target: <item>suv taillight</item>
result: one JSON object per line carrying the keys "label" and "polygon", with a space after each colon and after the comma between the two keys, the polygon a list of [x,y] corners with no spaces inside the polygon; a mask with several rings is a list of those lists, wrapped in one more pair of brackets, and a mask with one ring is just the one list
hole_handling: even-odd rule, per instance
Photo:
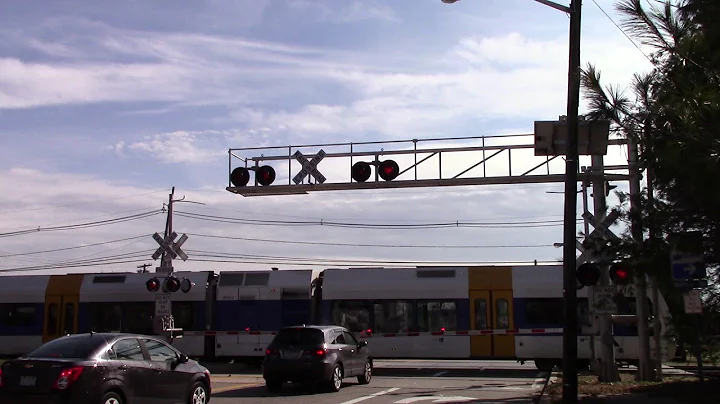
{"label": "suv taillight", "polygon": [[277,354],[277,351],[275,349],[267,348],[264,355],[269,356]]}
{"label": "suv taillight", "polygon": [[54,387],[59,390],[64,390],[70,387],[74,382],[78,380],[84,369],[84,367],[73,367],[62,370],[55,383]]}
{"label": "suv taillight", "polygon": [[1,366],[0,368],[0,387],[4,386],[3,385],[3,374]]}

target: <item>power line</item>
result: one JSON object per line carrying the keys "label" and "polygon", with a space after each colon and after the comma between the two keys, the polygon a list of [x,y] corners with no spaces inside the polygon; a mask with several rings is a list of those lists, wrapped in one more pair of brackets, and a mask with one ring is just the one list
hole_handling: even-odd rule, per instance
{"label": "power line", "polygon": [[62,208],[78,206],[90,204],[101,203],[106,203],[112,201],[120,200],[144,196],[155,194],[162,192],[167,192],[163,190],[164,191],[155,191],[121,197],[111,198],[107,198],[99,200],[83,202],[74,203],[61,205],[56,205],[37,208],[21,209],[18,210],[0,211],[0,215],[11,213],[48,210]]}
{"label": "power line", "polygon": [[83,229],[121,223],[144,218],[152,216],[163,212],[159,209],[157,209],[152,211],[121,217],[106,220],[81,223],[69,225],[44,227],[40,227],[4,233],[0,233],[0,237],[9,237],[41,232],[74,230]]}
{"label": "power line", "polygon": [[531,248],[552,247],[552,244],[520,245],[401,245],[379,244],[340,243],[325,242],[298,241],[265,239],[225,236],[212,235],[192,233],[186,233],[188,236],[245,241],[303,245],[345,246],[350,247],[397,248],[421,248],[426,249],[430,248],[447,249],[455,249],[494,248]]}
{"label": "power line", "polygon": [[[547,227],[562,226],[563,220],[526,221],[512,222],[466,222],[462,221],[407,224],[387,224],[355,223],[320,220],[318,221],[289,221],[236,218],[175,211],[174,213],[182,217],[213,222],[226,223],[255,225],[297,227],[312,226],[341,227],[348,228],[381,229],[418,229],[464,227],[501,228],[514,228]],[[582,219],[577,219],[578,222],[582,222]]]}
{"label": "power line", "polygon": [[110,244],[123,241],[134,240],[146,237],[150,237],[152,235],[140,235],[142,236],[137,236],[101,242],[90,244],[86,244],[78,246],[60,248],[48,250],[29,252],[0,255],[0,258],[4,258],[24,256],[55,252],[71,250],[91,247]]}

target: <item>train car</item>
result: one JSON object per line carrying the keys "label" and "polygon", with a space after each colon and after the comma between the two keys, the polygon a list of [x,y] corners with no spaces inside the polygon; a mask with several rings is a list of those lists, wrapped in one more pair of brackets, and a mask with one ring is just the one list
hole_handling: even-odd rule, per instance
{"label": "train car", "polygon": [[[154,334],[155,294],[146,290],[146,281],[159,275],[154,273],[103,273],[105,274],[66,275],[64,288],[61,297],[66,306],[70,300],[78,304],[79,320],[75,332],[124,332]],[[212,299],[214,272],[174,272],[175,276],[188,279],[195,284],[188,293],[179,292],[172,293],[172,312],[176,327],[191,334],[173,340],[173,345],[190,356],[199,357],[206,356],[206,346],[212,347],[214,341],[209,339],[207,343],[204,334],[192,335],[192,331],[203,331],[212,328]],[[60,335],[48,335],[52,338]]]}
{"label": "train car", "polygon": [[[246,360],[251,357],[255,361],[262,360],[267,346],[280,328],[287,326],[312,323],[312,285],[318,271],[308,270],[265,271],[222,271],[218,277],[214,327],[204,334],[215,337],[214,357],[219,360]],[[196,333],[184,333],[187,337]]]}
{"label": "train car", "polygon": [[[324,272],[322,283],[322,318],[324,322],[345,326],[363,338],[371,338],[373,354],[380,358],[514,359],[520,361],[535,361],[537,368],[546,369],[562,361],[563,306],[562,301],[562,265],[544,266],[486,267],[447,267],[329,269]],[[598,323],[589,310],[588,287],[578,291],[578,316],[580,327],[578,341],[578,358],[588,360],[599,355],[600,347],[591,336],[597,334]],[[638,357],[637,327],[625,325],[614,325],[617,361],[634,362]],[[634,314],[634,297],[628,294],[620,303],[620,314]],[[669,329],[669,311],[663,299],[659,300],[663,335]],[[662,346],[666,357],[674,357],[674,347],[668,343]]]}
{"label": "train car", "polygon": [[[328,269],[323,272],[322,289],[321,321],[326,324],[342,325],[362,337],[372,337],[371,348],[373,356],[384,358],[465,358],[469,356],[470,338],[448,338],[440,334],[443,330],[447,332],[468,329],[471,316],[469,303],[468,272],[466,267],[444,268],[380,268]],[[374,338],[381,335],[386,338]]]}
{"label": "train car", "polygon": [[46,293],[51,277],[47,275],[20,275],[16,276],[4,276],[0,278],[0,357],[9,357],[22,355],[42,344]]}

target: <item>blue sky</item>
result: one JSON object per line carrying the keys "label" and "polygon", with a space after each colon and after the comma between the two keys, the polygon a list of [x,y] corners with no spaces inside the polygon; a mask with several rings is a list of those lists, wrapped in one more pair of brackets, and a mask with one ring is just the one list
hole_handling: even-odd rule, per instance
{"label": "blue sky", "polygon": [[[449,6],[437,0],[346,0],[128,1],[120,3],[50,0],[3,3],[0,22],[0,131],[2,138],[0,152],[0,231],[113,218],[125,212],[161,207],[171,186],[187,197],[207,205],[182,205],[186,211],[240,218],[343,218],[357,222],[378,221],[410,222],[442,220],[557,220],[562,213],[562,196],[544,192],[562,189],[558,184],[369,192],[355,191],[298,197],[244,198],[227,194],[227,148],[293,144],[530,133],[535,120],[551,120],[564,113],[566,96],[568,17],[531,0],[463,0]],[[468,244],[550,244],[561,240],[561,227],[501,230],[451,229],[424,231],[352,230],[231,225],[176,218],[177,230],[204,234],[288,240],[307,238],[357,243],[368,238],[403,244]],[[187,248],[215,252],[251,251],[274,256],[495,261],[558,258],[561,251],[555,248],[435,250],[312,247],[258,242],[244,242],[196,237],[188,241]],[[618,23],[612,1],[600,0],[583,5],[583,63],[595,62],[608,83],[625,85],[634,73],[650,69],[649,62],[601,11],[601,7]],[[164,220],[159,216],[128,223],[82,230],[7,237],[0,256],[130,237],[162,229]],[[154,242],[148,238],[124,250],[117,244],[6,259],[3,269],[69,260],[90,254],[100,258],[117,251],[153,250]],[[243,268],[235,264],[179,263],[187,269]],[[625,154],[615,148],[607,158],[612,165],[622,161]],[[327,164],[326,175],[347,175],[340,166]],[[134,265],[118,263],[104,270],[127,270]],[[527,156],[517,164],[534,165]]]}

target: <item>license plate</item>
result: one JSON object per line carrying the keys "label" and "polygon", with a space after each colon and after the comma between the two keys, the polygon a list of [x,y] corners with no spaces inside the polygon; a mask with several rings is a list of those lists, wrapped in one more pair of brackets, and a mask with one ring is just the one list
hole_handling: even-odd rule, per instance
{"label": "license plate", "polygon": [[34,376],[22,376],[20,380],[20,386],[35,386],[36,382],[36,377]]}
{"label": "license plate", "polygon": [[302,352],[303,351],[281,351],[283,359],[297,359],[301,356]]}

